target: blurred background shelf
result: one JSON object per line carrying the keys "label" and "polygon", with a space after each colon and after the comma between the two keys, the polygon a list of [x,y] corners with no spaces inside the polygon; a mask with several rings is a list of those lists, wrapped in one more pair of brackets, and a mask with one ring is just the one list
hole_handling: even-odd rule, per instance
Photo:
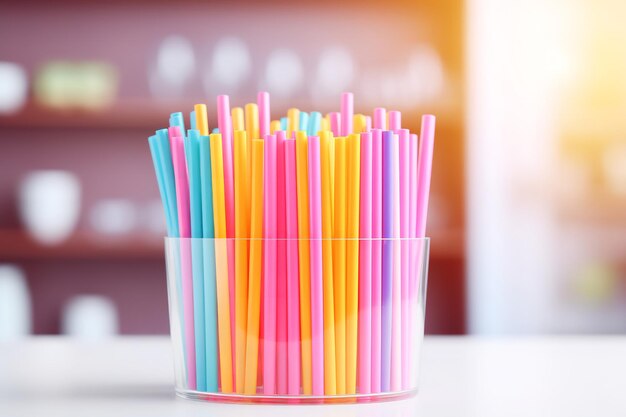
{"label": "blurred background shelf", "polygon": [[115,238],[103,237],[92,233],[76,232],[65,242],[55,245],[44,245],[35,241],[24,230],[0,230],[0,259],[13,262],[23,261],[60,260],[68,261],[75,260],[151,260],[164,259],[164,250],[162,240],[149,235],[137,235]]}
{"label": "blurred background shelf", "polygon": [[[205,102],[201,100],[161,101],[144,98],[145,99],[124,99],[109,107],[98,109],[60,109],[48,108],[31,102],[18,112],[11,115],[0,115],[0,128],[27,129],[37,128],[42,129],[88,128],[93,129],[143,129],[152,131],[161,126],[166,128],[171,112],[183,111],[186,116],[196,102]],[[438,106],[430,106],[421,108],[393,108],[403,112],[405,125],[413,130],[419,129],[419,121],[422,114],[433,113],[437,115],[439,128],[456,130],[460,129],[461,114],[456,110]],[[324,114],[333,109],[329,106],[324,106],[317,108],[306,102],[299,103],[291,101],[291,106],[307,111],[314,108]],[[274,104],[272,108],[272,114],[287,114],[287,106]],[[212,116],[216,115],[216,107],[210,102],[207,106],[208,114]],[[239,100],[231,98],[231,105],[244,107],[244,99]],[[215,127],[216,120],[210,120],[211,126]],[[246,101],[254,101],[254,97],[248,97]],[[372,109],[362,109],[362,111],[369,111]]]}
{"label": "blurred background shelf", "polygon": [[[149,208],[160,201],[146,138],[157,129],[167,126],[170,112],[182,111],[187,119],[194,103],[207,103],[210,128],[216,127],[215,95],[229,94],[231,108],[255,101],[258,90],[270,91],[272,115],[276,120],[291,107],[325,113],[338,110],[340,91],[349,90],[355,93],[355,113],[371,114],[375,106],[402,111],[402,125],[419,134],[421,114],[437,115],[437,147],[434,156],[431,199],[432,228],[427,332],[454,335],[465,332],[465,197],[464,192],[465,80],[464,2],[460,0],[399,1],[383,5],[373,0],[343,3],[273,0],[262,4],[251,0],[223,1],[186,0],[180,3],[140,0],[103,2],[62,0],[63,7],[39,0],[5,5],[0,16],[0,39],[17,39],[21,42],[0,42],[0,59],[21,68],[24,88],[18,105],[0,116],[1,171],[0,180],[0,263],[12,263],[23,272],[32,300],[34,334],[59,334],[62,307],[75,295],[102,295],[117,307],[122,334],[166,333],[168,329],[163,240],[149,223]],[[66,170],[81,183],[80,212],[74,235],[58,246],[41,246],[24,232],[19,197],[24,178],[40,170]],[[96,233],[92,216],[103,203],[114,200],[130,203],[138,215],[137,223],[123,237],[106,239]],[[100,73],[99,89],[85,81]],[[281,89],[294,74],[289,92]],[[170,65],[187,61],[187,76],[183,67]],[[42,105],[68,106],[64,111]],[[375,20],[378,31],[370,30]],[[82,22],[77,27],[66,22]]]}
{"label": "blurred background shelf", "polygon": [[121,101],[108,108],[95,110],[76,110],[72,109],[62,110],[57,110],[44,107],[31,103],[14,115],[0,116],[0,127],[9,128],[91,128],[148,129],[153,130],[159,126],[165,126],[173,109],[190,107],[188,103],[171,103],[155,104],[155,101],[147,99]]}
{"label": "blurred background shelf", "polygon": [[[122,237],[107,237],[87,232],[76,232],[65,242],[55,245],[43,245],[35,241],[23,230],[0,230],[0,260],[15,262],[40,261],[54,261],[58,260],[67,261],[90,260],[113,261],[164,261],[164,253],[163,240],[153,235],[143,234],[135,234]],[[452,259],[462,259],[464,249],[464,238],[462,232],[457,230],[436,232],[431,239],[431,261],[446,261]]]}

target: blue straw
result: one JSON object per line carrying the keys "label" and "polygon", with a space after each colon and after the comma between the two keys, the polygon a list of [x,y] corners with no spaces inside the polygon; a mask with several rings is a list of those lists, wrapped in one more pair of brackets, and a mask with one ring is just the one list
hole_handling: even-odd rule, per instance
{"label": "blue straw", "polygon": [[309,114],[305,112],[300,112],[299,123],[299,129],[297,130],[303,131],[308,133]]}
{"label": "blue straw", "polygon": [[188,142],[186,139],[186,134],[184,118],[182,112],[174,112],[176,113],[171,113],[169,121],[170,127],[177,126],[180,128],[181,135],[183,136],[184,141],[185,155],[187,163],[187,167],[189,167],[189,157],[190,159]]}
{"label": "blue straw", "polygon": [[179,237],[178,210],[176,200],[176,193],[175,180],[168,134],[168,129],[159,129],[156,133],[159,151],[160,163],[162,169],[165,191],[167,198],[167,207],[169,207],[169,215],[171,227],[169,234],[170,237]]}
{"label": "blue straw", "polygon": [[212,176],[210,141],[208,136],[201,136],[199,143],[202,213],[203,217],[202,224],[203,229],[204,281],[205,317],[206,335],[206,366],[207,392],[218,392],[218,354],[217,301],[216,278],[215,261],[213,203]]}
{"label": "blue straw", "polygon": [[[165,197],[163,204],[166,215],[166,222],[168,226],[168,235],[175,238],[179,236],[178,212],[176,202],[176,190],[167,128],[156,131],[156,135],[149,138],[149,142],[153,160],[157,174],[157,179],[161,193],[162,199]],[[180,278],[180,259],[179,246],[174,244],[174,269],[176,273],[175,285],[178,296],[176,298],[182,301],[182,282]],[[180,330],[184,329],[184,321],[183,306],[180,302],[178,316],[180,319]],[[180,334],[180,339],[182,343],[183,360],[186,361],[185,339]]]}
{"label": "blue straw", "polygon": [[190,112],[190,129],[194,130],[197,129],[196,125],[196,121],[195,110]]}
{"label": "blue straw", "polygon": [[206,391],[206,354],[204,288],[203,247],[201,238],[203,234],[202,219],[203,215],[202,210],[200,156],[200,136],[198,130],[189,130],[186,141],[186,147],[188,151],[190,205],[192,258],[193,291],[194,311],[194,326],[196,361],[196,383],[198,391]]}
{"label": "blue straw", "polygon": [[219,128],[217,128],[217,127],[213,129],[212,132],[213,134],[220,133]]}
{"label": "blue straw", "polygon": [[322,116],[320,112],[311,112],[310,115],[308,123],[308,136],[316,136],[318,135],[321,128],[321,122]]}
{"label": "blue straw", "polygon": [[180,128],[181,136],[182,134],[185,138],[185,131],[186,133],[184,119],[182,112],[175,112],[170,115],[169,123],[170,121],[170,126],[177,126]]}
{"label": "blue straw", "polygon": [[162,158],[160,155],[160,151],[158,143],[158,139],[156,135],[154,135],[148,138],[151,153],[159,190],[166,217],[166,222],[168,235],[171,235],[173,230],[170,209],[167,192],[166,190],[163,169],[161,162]]}
{"label": "blue straw", "polygon": [[288,118],[286,117],[282,117],[280,120],[281,130],[286,131],[287,131],[288,125]]}
{"label": "blue straw", "polygon": [[200,134],[198,130],[189,130],[186,140],[186,146],[189,147],[189,158],[188,162],[190,174],[189,179],[190,205],[191,227],[191,238],[202,238],[203,232],[202,194],[201,190],[200,155]]}

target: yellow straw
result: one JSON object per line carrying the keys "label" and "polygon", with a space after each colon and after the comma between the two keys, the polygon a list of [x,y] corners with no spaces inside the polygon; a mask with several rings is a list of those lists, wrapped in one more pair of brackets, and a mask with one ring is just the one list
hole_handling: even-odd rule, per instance
{"label": "yellow straw", "polygon": [[336,361],[334,315],[333,273],[332,254],[332,202],[333,198],[332,191],[332,162],[331,157],[333,137],[331,132],[325,131],[320,134],[321,180],[322,194],[322,234],[323,280],[324,320],[324,383],[326,395],[336,395],[337,391],[336,386],[337,379],[336,368]]}
{"label": "yellow straw", "polygon": [[232,123],[233,131],[238,131],[238,130],[242,131],[245,130],[244,119],[244,112],[242,108],[240,107],[234,107],[231,111],[232,119]]}
{"label": "yellow straw", "polygon": [[216,269],[218,316],[218,331],[220,366],[221,392],[226,393],[232,393],[233,387],[230,316],[228,272],[228,263],[226,246],[226,217],[222,144],[222,134],[210,134],[213,190],[214,217],[215,233]]}
{"label": "yellow straw", "polygon": [[366,128],[366,117],[361,114],[357,114],[353,116],[353,132],[356,133],[360,133],[365,132]]}
{"label": "yellow straw", "polygon": [[321,123],[320,130],[323,131],[330,131],[331,129],[330,121],[328,117],[328,114],[321,119]]}
{"label": "yellow straw", "polygon": [[194,109],[196,120],[196,128],[200,133],[200,135],[205,136],[209,136],[209,131],[207,115],[207,109],[205,104],[195,104]]}
{"label": "yellow straw", "polygon": [[345,240],[346,232],[346,137],[337,137],[335,141],[335,182],[334,227],[333,256],[333,269],[335,304],[335,321],[337,360],[337,394],[342,395],[346,393],[346,335],[345,328],[346,306],[346,244]]}
{"label": "yellow straw", "polygon": [[260,317],[261,274],[262,258],[262,241],[263,215],[263,157],[264,141],[259,139],[254,139],[252,147],[252,174],[251,225],[251,234],[248,291],[248,307],[246,351],[244,393],[248,395],[256,394],[257,376],[259,339]]}
{"label": "yellow straw", "polygon": [[[249,103],[245,105],[245,126],[247,134],[248,164],[248,173],[252,173],[252,163],[253,159],[251,154],[252,150],[252,144],[254,139],[261,139],[259,131],[259,121],[257,104],[253,103]],[[251,189],[252,185],[252,181],[248,181],[248,191],[246,195],[248,207],[250,210],[252,191]]]}
{"label": "yellow straw", "polygon": [[328,237],[332,237],[332,233],[334,226],[335,200],[334,195],[335,197],[335,140],[333,139],[331,133],[331,140],[329,140],[330,165],[330,179],[331,213],[330,211],[331,217],[331,235]]}
{"label": "yellow straw", "polygon": [[270,134],[274,134],[277,131],[281,130],[281,123],[279,120],[275,120],[270,123]]}
{"label": "yellow straw", "polygon": [[359,241],[360,176],[360,134],[351,134],[347,139],[347,176],[350,180],[350,185],[347,189],[346,233],[348,238],[347,242],[346,291],[346,362],[346,394],[356,394],[357,337],[358,317]]}
{"label": "yellow straw", "polygon": [[[252,143],[254,139],[264,139],[260,137],[259,130],[259,126],[258,109],[257,104],[253,103],[249,103],[245,105],[245,127],[247,135],[248,143],[248,151],[251,152],[252,150]],[[252,172],[252,159],[254,158],[248,157],[248,172]],[[248,182],[249,187],[248,196],[251,196],[251,181]]]}
{"label": "yellow straw", "polygon": [[291,138],[294,131],[298,131],[299,129],[299,119],[300,111],[296,108],[290,108],[288,111],[287,118],[288,116],[287,132],[288,138]]}
{"label": "yellow straw", "polygon": [[244,389],[247,321],[248,285],[248,240],[250,229],[250,212],[247,198],[249,173],[247,169],[248,164],[247,136],[245,131],[235,130],[234,135],[234,170],[235,204],[235,235],[237,239],[235,243],[235,259],[236,325],[236,360],[235,364],[236,374],[236,393],[243,393]]}
{"label": "yellow straw", "polygon": [[311,321],[310,282],[310,268],[309,237],[309,204],[308,181],[308,139],[306,133],[302,131],[297,131],[296,136],[297,193],[298,210],[299,256],[300,286],[301,347],[302,365],[302,379],[303,395],[312,395],[312,361],[311,338]]}

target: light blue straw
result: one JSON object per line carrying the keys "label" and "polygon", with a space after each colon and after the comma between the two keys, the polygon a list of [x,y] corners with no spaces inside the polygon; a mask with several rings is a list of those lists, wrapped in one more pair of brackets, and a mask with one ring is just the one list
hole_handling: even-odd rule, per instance
{"label": "light blue straw", "polygon": [[175,180],[170,147],[168,131],[167,129],[161,129],[156,132],[158,147],[160,152],[158,154],[160,159],[159,163],[161,167],[163,175],[165,191],[167,198],[167,207],[169,207],[169,216],[172,229],[168,233],[170,237],[179,237],[178,211],[177,206]]}
{"label": "light blue straw", "polygon": [[201,238],[203,234],[202,220],[202,202],[200,162],[200,136],[198,130],[189,130],[186,140],[187,144],[189,159],[188,158],[190,202],[192,262],[194,311],[194,326],[196,361],[196,382],[198,391],[206,391],[206,368],[205,325],[204,284],[203,247]]}
{"label": "light blue straw", "polygon": [[190,112],[190,129],[194,130],[197,129],[196,122],[195,110],[194,110]]}
{"label": "light blue straw", "polygon": [[307,132],[307,136],[308,134],[308,130],[309,114],[305,112],[300,112],[299,121],[299,129],[297,130]]}
{"label": "light blue straw", "polygon": [[181,134],[184,138],[186,133],[184,119],[182,112],[175,112],[170,115],[170,117],[169,122],[170,126],[178,126],[180,129]]}
{"label": "light blue straw", "polygon": [[161,163],[160,151],[157,136],[153,134],[148,140],[151,153],[159,190],[165,213],[168,236],[171,235],[173,231],[169,202],[168,204],[168,196],[166,191],[164,175]]}
{"label": "light blue straw", "polygon": [[[157,131],[155,135],[149,138],[149,142],[154,163],[157,174],[157,181],[162,192],[162,199],[165,197],[163,204],[166,217],[166,222],[168,226],[168,235],[175,238],[179,238],[178,212],[176,202],[176,191],[168,133],[167,129],[162,129]],[[182,283],[180,272],[180,254],[179,245],[173,245],[174,253],[168,256],[173,257],[174,264],[173,269],[175,286],[177,294],[171,295],[182,302]],[[180,319],[180,332],[184,327],[183,303],[178,301],[178,316]],[[185,338],[180,334],[179,336],[182,346],[183,361],[186,362]]]}
{"label": "light blue straw", "polygon": [[308,133],[307,131],[308,136],[316,136],[318,135],[321,128],[321,122],[322,116],[320,112],[311,112],[310,115],[308,125]]}
{"label": "light blue straw", "polygon": [[203,229],[204,281],[205,316],[206,336],[206,366],[207,392],[218,392],[218,358],[217,299],[214,236],[214,225],[211,154],[209,136],[201,136],[199,142],[202,213],[203,217],[202,224]]}
{"label": "light blue straw", "polygon": [[184,118],[182,112],[174,112],[176,113],[171,113],[169,121],[170,127],[179,126],[181,134],[184,140],[185,155],[187,163],[187,167],[189,168],[189,157],[190,159],[188,142],[186,139],[186,134]]}

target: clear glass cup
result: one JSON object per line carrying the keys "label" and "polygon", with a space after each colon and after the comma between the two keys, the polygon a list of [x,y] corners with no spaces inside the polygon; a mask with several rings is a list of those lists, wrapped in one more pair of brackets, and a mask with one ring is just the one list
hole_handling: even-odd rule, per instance
{"label": "clear glass cup", "polygon": [[175,388],[178,395],[185,398],[214,401],[292,403],[365,402],[406,397],[417,393],[421,345],[423,341],[429,248],[429,238],[355,239],[231,239],[165,238],[170,325],[175,364]]}

